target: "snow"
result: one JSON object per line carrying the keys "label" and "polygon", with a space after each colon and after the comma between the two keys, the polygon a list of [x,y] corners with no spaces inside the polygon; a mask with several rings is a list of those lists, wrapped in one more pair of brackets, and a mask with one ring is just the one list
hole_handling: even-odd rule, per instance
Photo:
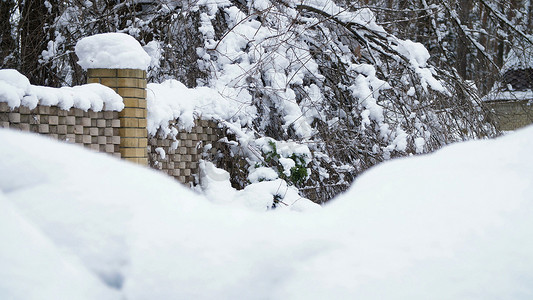
{"label": "snow", "polygon": [[[278,211],[287,209],[299,212],[320,209],[320,206],[303,197],[299,196],[298,191],[295,187],[288,185],[284,180],[278,179],[277,173],[270,168],[262,167],[252,170],[249,176],[251,183],[242,190],[236,190],[231,187],[229,172],[215,167],[213,163],[201,160],[199,165],[200,171],[200,181],[201,185],[199,190],[211,201],[218,204],[230,205],[236,207],[244,207],[256,211],[263,212],[272,209],[274,205]],[[276,197],[280,204],[273,203]]]}
{"label": "snow", "polygon": [[252,1],[252,4],[255,9],[260,10],[265,10],[269,8],[272,4],[269,0],[255,0],[257,1]]}
{"label": "snow", "polygon": [[[375,98],[374,95],[373,90],[378,91],[381,87],[386,85],[385,82],[380,80],[375,77],[375,71],[373,67],[369,65],[363,65],[366,69],[370,68],[372,70],[366,76],[361,74],[356,77],[353,85],[348,88],[352,91],[352,95],[359,100],[359,105],[361,105],[363,109],[361,114],[362,118],[362,122],[361,126],[363,130],[371,124],[370,120],[375,120],[379,125],[383,124],[384,119],[383,108],[377,104],[377,94]],[[361,70],[362,65],[358,65],[357,69]]]}
{"label": "snow", "polygon": [[[206,13],[202,13],[200,31],[203,35],[206,49],[217,50],[206,53],[199,49],[198,54],[203,60],[212,75],[209,86],[224,97],[239,102],[242,107],[253,107],[252,96],[247,88],[251,82],[257,82],[261,81],[256,70],[261,69],[264,76],[264,89],[268,97],[264,100],[270,102],[282,112],[283,128],[287,129],[291,127],[295,130],[296,134],[302,137],[311,137],[314,133],[311,123],[319,116],[315,108],[322,99],[319,88],[311,91],[312,97],[298,104],[294,90],[289,86],[293,84],[302,85],[304,76],[311,75],[317,78],[322,78],[318,71],[318,66],[313,59],[300,59],[304,57],[310,57],[308,45],[300,38],[294,41],[295,46],[288,46],[270,37],[279,35],[279,39],[294,39],[293,33],[285,31],[285,24],[292,22],[284,17],[275,22],[281,22],[279,30],[267,25],[274,20],[267,20],[263,23],[255,18],[254,14],[248,15],[235,6],[225,7],[226,3],[219,6],[227,15],[227,24],[232,30],[227,32],[220,40],[215,40],[216,35],[212,23],[215,18],[216,9]],[[294,27],[293,30],[303,32],[305,28],[299,25]],[[267,2],[253,3],[259,7],[267,6]],[[216,63],[210,60],[212,55],[216,55]],[[251,115],[248,119],[252,119],[255,115]]]}
{"label": "snow", "polygon": [[432,89],[436,91],[442,92],[446,92],[446,90],[440,81],[434,78],[430,68],[427,68],[427,62],[430,57],[429,51],[425,48],[423,44],[409,40],[393,39],[399,45],[391,47],[408,59],[412,67],[419,76],[423,89],[427,91],[428,86]]}
{"label": "snow", "polygon": [[159,147],[155,148],[156,153],[157,152],[161,159],[165,159],[166,155],[166,154],[163,148]]}
{"label": "snow", "polygon": [[253,168],[253,169],[248,176],[248,180],[253,183],[262,181],[267,180],[274,180],[278,178],[278,173],[271,168],[265,167],[260,167],[258,168]]}
{"label": "snow", "polygon": [[[311,29],[322,22],[306,13],[300,14],[306,9],[300,5],[311,7],[330,15],[338,21],[347,24],[357,24],[358,32],[363,36],[369,32],[387,40],[388,44],[398,51],[398,61],[405,61],[418,77],[421,88],[410,86],[409,95],[422,94],[430,89],[447,93],[441,82],[434,77],[435,73],[428,62],[430,55],[423,45],[409,40],[401,40],[387,33],[376,22],[376,17],[370,9],[349,10],[327,0],[288,1],[284,6],[277,6],[266,0],[249,2],[245,13],[240,7],[224,2],[210,2],[207,8],[201,8],[199,30],[203,34],[204,45],[195,49],[199,57],[199,67],[210,75],[200,83],[234,103],[230,106],[224,105],[218,110],[216,119],[237,136],[238,147],[233,147],[233,154],[245,155],[246,159],[256,162],[255,153],[247,150],[256,145],[256,132],[264,132],[270,124],[279,122],[284,133],[299,140],[301,144],[313,146],[315,152],[322,146],[317,142],[317,124],[334,124],[338,121],[361,119],[359,130],[373,131],[379,129],[379,142],[376,147],[376,153],[383,151],[383,157],[390,157],[392,150],[404,151],[414,149],[413,141],[420,136],[425,136],[424,128],[415,132],[396,122],[390,122],[396,117],[401,118],[397,112],[395,103],[381,92],[392,88],[385,75],[378,75],[373,65],[362,63],[342,41],[327,44],[332,49],[323,49],[335,53],[340,61],[347,66],[346,71],[353,80],[348,84],[339,84],[338,89],[349,92],[357,102],[352,111],[339,111],[340,120],[336,120],[323,109],[330,104],[324,102],[326,94],[331,95],[311,48],[319,39]],[[230,30],[221,35],[215,33],[214,25],[221,21],[221,16]],[[166,127],[171,116],[163,118],[155,117],[162,122],[154,122],[153,130]],[[196,106],[192,111],[197,115],[204,115],[203,108],[210,110],[210,106]],[[319,26],[324,36],[336,36],[336,32],[330,32],[327,26]],[[405,80],[405,85],[418,85],[418,80]],[[184,104],[180,106],[172,116],[180,115],[183,111]],[[286,167],[290,166],[290,161],[282,159]],[[259,11],[268,7],[268,13]],[[298,18],[304,18],[299,22],[293,22]],[[403,131],[406,136],[397,137]],[[419,151],[428,150],[418,146]]]}
{"label": "snow", "polygon": [[423,44],[409,40],[398,40],[399,44],[396,48],[397,51],[409,59],[412,64],[421,67],[426,67],[427,61],[430,57],[429,53]]}
{"label": "snow", "polygon": [[393,149],[396,149],[400,151],[405,151],[407,147],[407,134],[401,129],[397,129],[396,136],[391,145]]}
{"label": "snow", "polygon": [[282,166],[284,171],[283,172],[286,176],[290,176],[290,171],[296,164],[294,160],[289,158],[280,157],[279,160],[279,161]]}
{"label": "snow", "polygon": [[76,260],[61,253],[57,246],[38,229],[26,219],[19,214],[14,205],[0,192],[0,240],[3,241],[0,247],[0,289],[0,295],[2,299],[51,299],[56,298],[60,295],[65,298],[72,299],[112,299],[117,292],[101,284],[93,273],[89,272]]}
{"label": "snow", "polygon": [[529,100],[529,101],[533,100],[533,90],[519,91],[500,90],[497,84],[491,92],[482,98],[482,101],[499,101],[503,100],[514,101],[522,101]]}
{"label": "snow", "polygon": [[71,87],[54,88],[41,86],[31,85],[28,79],[16,70],[10,69],[0,69],[0,102],[5,102],[12,108],[23,106],[33,109],[38,105],[51,106],[57,106],[64,110],[68,110],[73,107],[81,109],[86,111],[90,109],[96,112],[104,110],[120,111],[124,108],[123,99],[112,89],[102,85],[94,83]]}
{"label": "snow", "polygon": [[[104,68],[115,69],[136,69],[147,70],[150,65],[156,63],[146,52],[137,40],[128,34],[120,33],[105,33],[98,34],[84,38],[78,41],[75,47],[75,52],[79,59],[78,64],[84,69]],[[149,50],[153,49],[153,45],[149,45]],[[155,57],[155,52],[151,54]]]}
{"label": "snow", "polygon": [[53,60],[55,56],[57,56],[60,51],[58,51],[61,44],[65,43],[66,39],[58,32],[56,32],[56,35],[55,40],[50,40],[47,45],[47,50],[43,50],[41,54],[42,56],[42,60],[40,60],[40,64],[41,63]]}
{"label": "snow", "polygon": [[[342,22],[347,23],[353,23],[365,26],[369,29],[379,32],[384,33],[385,31],[382,26],[377,25],[375,16],[373,12],[368,8],[364,8],[354,11],[350,11],[344,8],[337,6],[335,2],[330,0],[305,0],[300,3],[320,10],[325,12]],[[295,3],[299,3],[296,0]]]}
{"label": "snow", "polygon": [[308,147],[293,141],[277,141],[271,138],[267,137],[263,137],[255,140],[255,144],[265,153],[273,151],[272,145],[274,145],[278,154],[282,157],[288,158],[294,154],[298,155],[305,159],[306,163],[310,163],[311,153]]}
{"label": "snow", "polygon": [[417,138],[416,137],[414,141],[416,153],[423,153],[424,149],[424,147],[425,143],[426,143],[424,138],[420,137]]}
{"label": "snow", "polygon": [[[160,173],[71,145],[35,135],[0,129],[0,266],[0,299],[56,298],[60,295],[77,299],[254,299],[354,299],[531,299],[533,295],[533,217],[533,180],[531,150],[533,146],[533,126],[497,139],[469,142],[449,146],[433,154],[383,163],[360,176],[350,190],[322,209],[308,209],[298,213],[287,209],[258,212],[236,205],[214,204]],[[213,191],[226,196],[231,203],[266,199],[263,191],[276,192],[281,182],[269,181],[250,186],[235,196],[222,189]],[[222,183],[228,176],[221,174]]]}
{"label": "snow", "polygon": [[[383,289],[383,284],[374,284],[364,289],[375,298],[390,299],[422,298],[453,299],[492,299],[505,298],[526,299],[532,296],[533,288],[529,283],[533,277],[531,270],[533,259],[530,236],[533,182],[530,170],[533,162],[527,155],[532,146],[533,126],[494,141],[477,141],[450,146],[434,154],[421,157],[394,161],[373,169],[361,176],[350,191],[336,200],[329,208],[336,212],[359,220],[356,236],[363,237],[368,253],[358,251],[342,263],[367,270],[368,275],[385,278],[387,289]],[[372,261],[362,264],[356,258],[359,254]],[[323,268],[327,259],[318,262]],[[352,276],[345,276],[353,281],[359,281]],[[367,257],[374,250],[378,255]],[[312,287],[317,282],[306,282]],[[331,282],[326,279],[325,285]],[[335,282],[337,286],[343,283]]]}
{"label": "snow", "polygon": [[162,47],[160,43],[156,41],[150,41],[150,42],[146,44],[143,48],[150,57],[150,65],[148,65],[152,68],[159,68],[160,66],[160,61],[163,57],[162,51],[163,53],[163,51]]}
{"label": "snow", "polygon": [[206,87],[201,87],[190,89],[180,82],[173,80],[167,80],[160,84],[154,83],[147,84],[147,127],[149,134],[155,135],[160,127],[165,134],[171,134],[168,122],[178,119],[178,125],[180,129],[190,130],[194,125],[195,118],[222,120],[237,123],[239,127],[251,122],[251,116],[256,114],[255,108],[222,96],[214,90]]}

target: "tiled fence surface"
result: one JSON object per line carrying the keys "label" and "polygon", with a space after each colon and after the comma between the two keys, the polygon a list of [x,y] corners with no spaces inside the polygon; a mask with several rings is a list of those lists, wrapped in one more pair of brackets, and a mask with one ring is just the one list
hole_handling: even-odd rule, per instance
{"label": "tiled fence surface", "polygon": [[223,131],[218,126],[216,122],[204,120],[196,120],[195,125],[190,132],[183,131],[178,133],[175,140],[169,137],[161,137],[157,135],[148,139],[148,152],[149,164],[152,168],[159,169],[183,183],[195,183],[195,177],[198,173],[198,162],[202,157],[202,153],[211,154],[218,148],[217,142],[223,135]]}
{"label": "tiled fence surface", "polygon": [[91,149],[112,154],[117,157],[120,157],[120,139],[119,132],[120,122],[118,118],[118,112],[114,111],[103,111],[99,112],[85,111],[75,108],[68,110],[63,110],[55,106],[37,106],[34,110],[21,106],[11,110],[9,106],[4,102],[0,102],[0,127],[18,129],[47,135],[56,139],[73,143],[79,144]]}
{"label": "tiled fence surface", "polygon": [[148,165],[147,150],[147,132],[146,128],[147,122],[146,118],[147,114],[146,87],[147,83],[146,78],[146,71],[133,69],[89,69],[87,74],[88,76],[88,83],[99,83],[111,88],[122,97],[125,106],[123,110],[119,112],[118,117],[120,121],[120,134],[121,138],[120,145],[120,149],[121,157],[127,160],[144,165]]}
{"label": "tiled fence surface", "polygon": [[[0,101],[0,127],[17,129],[46,135],[55,139],[82,145],[90,149],[111,154],[116,157],[123,157],[125,152],[121,145],[129,145],[129,138],[122,137],[124,119],[119,118],[119,112],[113,111],[103,111],[99,112],[85,111],[75,108],[68,110],[63,110],[55,106],[44,106],[38,105],[34,110],[22,106],[12,110],[6,103]],[[152,168],[161,170],[184,184],[195,183],[195,177],[198,173],[198,162],[202,157],[202,153],[211,153],[217,149],[217,141],[224,135],[222,130],[215,121],[197,120],[195,125],[190,132],[184,131],[178,132],[175,140],[170,137],[162,137],[162,135],[137,137],[135,147],[139,148],[144,144],[144,151],[147,151],[149,164]]]}

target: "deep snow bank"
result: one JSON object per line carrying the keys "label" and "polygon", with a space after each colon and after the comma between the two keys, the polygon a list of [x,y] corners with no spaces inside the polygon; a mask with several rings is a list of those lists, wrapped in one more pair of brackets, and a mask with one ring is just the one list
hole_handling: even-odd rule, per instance
{"label": "deep snow bank", "polygon": [[[385,163],[362,175],[350,190],[322,210],[294,213],[287,211],[259,213],[240,208],[212,204],[163,175],[71,145],[60,144],[44,138],[0,129],[0,203],[2,210],[0,221],[0,298],[27,299],[48,283],[51,269],[62,283],[49,286],[48,295],[74,295],[78,298],[177,299],[438,299],[531,299],[533,295],[533,186],[533,160],[530,154],[533,147],[533,126],[496,140],[472,142],[449,146],[435,154]],[[13,250],[26,245],[38,249],[37,253]],[[16,266],[13,261],[25,262]]]}

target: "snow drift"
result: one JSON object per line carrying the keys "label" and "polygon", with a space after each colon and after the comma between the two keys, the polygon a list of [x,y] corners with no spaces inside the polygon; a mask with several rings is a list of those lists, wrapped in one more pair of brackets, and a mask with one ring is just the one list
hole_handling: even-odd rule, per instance
{"label": "snow drift", "polygon": [[374,168],[359,177],[352,188],[321,210],[313,210],[301,213],[284,210],[261,213],[234,206],[215,205],[162,174],[71,145],[62,144],[42,137],[6,130],[0,130],[0,280],[0,299],[29,299],[66,297],[76,299],[336,299],[529,299],[533,298],[533,180],[531,150],[533,146],[533,126],[498,139],[456,144],[430,155],[393,161]]}

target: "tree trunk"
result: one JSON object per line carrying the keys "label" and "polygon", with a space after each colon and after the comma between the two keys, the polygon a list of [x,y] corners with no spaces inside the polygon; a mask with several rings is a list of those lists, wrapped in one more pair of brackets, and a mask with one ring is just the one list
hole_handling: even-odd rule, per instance
{"label": "tree trunk", "polygon": [[42,51],[47,49],[47,43],[50,38],[46,28],[47,21],[51,19],[51,14],[45,5],[45,1],[41,0],[20,0],[19,5],[21,9],[21,16],[19,25],[20,29],[20,70],[22,74],[26,75],[32,84],[44,85],[46,80],[46,75],[39,62]]}
{"label": "tree trunk", "polygon": [[12,0],[0,0],[0,68],[13,68],[15,65],[16,42],[12,34],[12,25],[10,19],[15,9],[15,2]]}
{"label": "tree trunk", "polygon": [[[468,76],[469,51],[468,46],[468,42],[467,38],[462,31],[459,31],[459,38],[457,42],[457,70],[460,76],[464,79],[470,79],[470,76]],[[458,15],[462,25],[468,26],[470,23],[470,18],[469,16],[473,7],[472,0],[459,0],[458,3],[459,4]]]}

